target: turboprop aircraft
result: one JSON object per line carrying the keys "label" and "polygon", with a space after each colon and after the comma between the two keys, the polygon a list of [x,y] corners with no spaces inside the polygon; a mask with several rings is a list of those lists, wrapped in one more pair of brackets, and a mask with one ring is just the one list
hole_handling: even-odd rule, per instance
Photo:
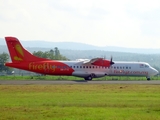
{"label": "turboprop aircraft", "polygon": [[5,37],[5,38],[12,62],[9,62],[5,63],[5,66],[16,68],[29,71],[38,73],[46,75],[59,75],[72,76],[81,77],[85,79],[86,80],[91,80],[94,78],[102,77],[107,75],[110,76],[118,75],[119,76],[145,76],[149,81],[151,76],[158,74],[158,71],[152,67],[147,63],[143,62],[113,62],[111,57],[111,60],[107,60],[103,58],[84,59],[78,59],[75,61],[66,61],[52,60],[35,56],[25,49],[23,47],[17,38],[13,37]]}

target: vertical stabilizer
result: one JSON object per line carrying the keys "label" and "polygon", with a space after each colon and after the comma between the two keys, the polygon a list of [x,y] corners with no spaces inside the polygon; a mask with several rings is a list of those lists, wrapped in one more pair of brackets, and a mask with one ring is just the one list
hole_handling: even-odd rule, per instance
{"label": "vertical stabilizer", "polygon": [[21,62],[30,61],[36,61],[47,60],[49,59],[40,58],[33,55],[28,51],[25,49],[23,47],[17,38],[13,37],[5,37],[6,42],[7,44],[11,59],[13,63]]}

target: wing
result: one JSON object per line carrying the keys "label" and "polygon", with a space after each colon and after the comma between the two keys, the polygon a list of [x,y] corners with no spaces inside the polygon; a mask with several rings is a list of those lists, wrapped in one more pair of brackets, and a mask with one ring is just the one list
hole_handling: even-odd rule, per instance
{"label": "wing", "polygon": [[84,66],[85,65],[95,65],[105,67],[110,67],[112,65],[111,61],[101,58],[92,58],[94,59],[83,61]]}

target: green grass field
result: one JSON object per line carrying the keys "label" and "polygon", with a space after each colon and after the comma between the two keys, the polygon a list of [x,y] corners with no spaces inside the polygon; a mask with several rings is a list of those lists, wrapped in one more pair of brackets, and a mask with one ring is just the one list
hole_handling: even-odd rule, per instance
{"label": "green grass field", "polygon": [[[71,76],[49,76],[51,75],[43,76],[21,76],[9,75],[7,76],[0,76],[0,80],[85,80],[82,78]],[[118,76],[105,76],[107,77],[95,78],[92,80],[123,80],[121,81],[126,80],[133,80],[131,81],[136,80],[146,80],[146,77],[130,77],[122,76],[124,77],[120,76],[122,77]],[[160,80],[160,76],[155,76],[150,79],[152,80]]]}
{"label": "green grass field", "polygon": [[96,85],[91,84],[89,85],[0,85],[0,120],[35,120],[33,119],[40,120],[73,120],[160,120],[160,85],[132,85],[114,84]]}

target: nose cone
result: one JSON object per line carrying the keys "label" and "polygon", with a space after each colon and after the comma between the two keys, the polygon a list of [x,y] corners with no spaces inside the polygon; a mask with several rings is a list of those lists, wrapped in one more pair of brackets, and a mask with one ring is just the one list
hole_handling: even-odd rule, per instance
{"label": "nose cone", "polygon": [[160,74],[159,73],[158,69],[157,71],[156,69],[156,75]]}
{"label": "nose cone", "polygon": [[152,68],[152,75],[154,76],[159,74],[159,71],[154,68]]}

